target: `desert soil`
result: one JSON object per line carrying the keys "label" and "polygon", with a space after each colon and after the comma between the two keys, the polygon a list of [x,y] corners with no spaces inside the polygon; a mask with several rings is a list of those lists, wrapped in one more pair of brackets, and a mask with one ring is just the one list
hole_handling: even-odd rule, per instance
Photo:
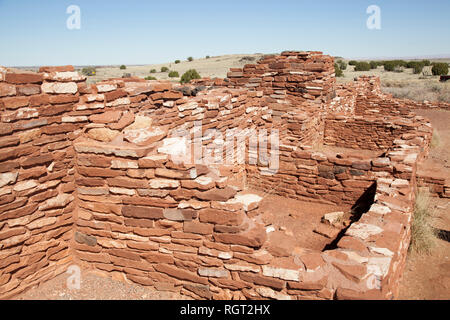
{"label": "desert soil", "polygon": [[81,273],[81,281],[79,289],[69,289],[66,282],[71,275],[64,273],[48,281],[30,289],[15,298],[17,300],[187,300],[192,299],[174,292],[164,291],[159,291],[132,283],[127,283],[107,277],[97,272],[83,270]]}
{"label": "desert soil", "polygon": [[[260,193],[264,197],[260,204],[259,209],[262,220],[266,226],[272,226],[276,233],[282,233],[287,236],[294,242],[296,247],[315,250],[323,250],[325,247],[333,242],[335,238],[329,238],[314,231],[321,223],[322,218],[325,214],[335,212],[343,212],[350,216],[350,206],[339,206],[299,200],[291,199],[271,194],[267,195]],[[334,228],[326,226],[326,230],[332,233]],[[336,228],[337,232],[343,229],[343,228]],[[271,236],[269,233],[269,243]]]}

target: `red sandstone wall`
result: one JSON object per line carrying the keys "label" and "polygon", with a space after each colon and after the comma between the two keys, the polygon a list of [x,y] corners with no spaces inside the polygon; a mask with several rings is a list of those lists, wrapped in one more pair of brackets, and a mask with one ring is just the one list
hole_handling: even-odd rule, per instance
{"label": "red sandstone wall", "polygon": [[241,68],[231,68],[226,79],[208,79],[194,80],[193,83],[197,84],[245,88],[253,90],[262,90],[266,96],[276,100],[288,98],[298,104],[310,100],[324,102],[332,99],[334,95],[335,85],[334,59],[330,56],[315,51],[301,52],[286,51],[278,55],[272,55],[266,56],[255,64],[248,64]]}
{"label": "red sandstone wall", "polygon": [[331,116],[325,120],[324,144],[333,146],[357,149],[370,150],[376,150],[385,151],[391,148],[394,140],[403,135],[412,134],[416,132],[421,123],[421,119],[416,117],[408,119],[391,117],[381,119],[373,116],[369,117],[363,117],[359,116],[355,117],[335,116]]}
{"label": "red sandstone wall", "polygon": [[[130,96],[124,89],[125,81],[117,81],[111,86],[86,86],[84,77],[73,71],[73,67],[42,67],[39,74],[12,69],[0,68],[0,109],[1,113],[0,132],[0,297],[7,298],[65,271],[72,258],[70,251],[70,243],[73,238],[73,225],[76,220],[75,159],[73,140],[82,133],[82,128],[89,122],[89,118],[110,109],[119,110],[138,106],[143,97]],[[152,97],[144,96],[148,100],[157,103],[170,94],[171,84],[153,84],[147,92]],[[119,127],[129,120],[124,112]],[[162,97],[160,92],[167,92]]]}
{"label": "red sandstone wall", "polygon": [[[313,299],[394,298],[409,244],[411,215],[414,197],[415,162],[411,163],[406,160],[409,155],[418,155],[420,148],[419,140],[410,139],[395,145],[386,158],[373,160],[371,165],[377,168],[377,201],[360,220],[352,225],[337,245],[337,249],[323,252],[305,250],[297,254],[276,254],[267,248],[265,229],[252,218],[258,217],[258,208],[247,208],[231,202],[237,191],[232,186],[242,189],[243,179],[230,183],[229,179],[236,176],[238,167],[211,167],[174,165],[164,154],[140,155],[134,147],[125,155],[118,146],[81,141],[75,144],[78,157],[78,196],[80,200],[74,247],[78,259],[119,279],[127,279],[140,284],[178,291],[198,299],[259,299],[263,298],[286,299]],[[317,153],[302,150],[298,156],[310,159],[317,158]],[[365,162],[350,162],[361,169]],[[350,164],[347,159],[341,159],[340,165]]]}
{"label": "red sandstone wall", "polygon": [[[327,99],[326,95],[305,87],[308,92],[298,92],[299,82],[313,80],[306,75],[314,70],[296,70],[304,75],[288,73],[287,78],[262,79],[264,93],[226,90],[194,99],[185,97],[168,83],[116,79],[88,87],[83,78],[70,72],[71,67],[55,69],[42,69],[40,74],[23,74],[0,69],[1,122],[0,157],[2,173],[0,231],[0,297],[9,297],[36,283],[46,280],[63,271],[72,260],[109,272],[114,276],[159,288],[177,289],[196,298],[319,298],[388,298],[393,296],[403,267],[409,241],[416,161],[426,154],[432,132],[420,128],[413,134],[404,134],[394,141],[385,159],[359,160],[335,157],[297,148],[288,143],[280,149],[281,168],[276,176],[257,176],[255,166],[220,166],[216,168],[177,165],[151,148],[87,141],[87,137],[108,141],[135,120],[137,114],[150,116],[156,125],[173,128],[184,123],[189,130],[194,120],[201,120],[206,128],[261,127],[280,127],[282,141],[312,143],[322,135],[323,115],[313,108],[314,121],[307,121],[309,114],[293,105],[279,107],[287,102],[279,88],[286,88],[291,101]],[[224,202],[234,197],[236,191],[245,187],[247,172],[249,186],[266,188],[274,183],[280,184],[280,194],[299,196],[332,202],[345,201],[351,203],[373,180],[378,182],[376,205],[352,226],[338,243],[338,249],[325,252],[304,252],[296,256],[275,257],[265,249],[265,229],[254,220],[257,209]],[[267,58],[260,66],[244,68],[243,73],[263,75],[267,67],[283,72],[290,68],[307,68],[295,64],[301,60],[310,64],[308,68],[328,68],[330,61],[306,61],[317,55],[285,53],[280,65]],[[330,101],[324,110],[343,107]],[[322,86],[329,93],[332,82]],[[343,108],[351,113],[355,106]]]}
{"label": "red sandstone wall", "polygon": [[[69,254],[69,243],[72,238],[73,214],[75,208],[74,159],[75,155],[72,143],[79,125],[68,121],[67,115],[72,111],[73,105],[79,98],[78,86],[83,78],[71,72],[74,68],[41,68],[42,73],[28,73],[20,71],[3,69],[0,79],[0,209],[0,298],[9,297],[27,287],[49,279],[64,271],[67,265],[73,259]],[[55,70],[62,71],[55,74]]]}

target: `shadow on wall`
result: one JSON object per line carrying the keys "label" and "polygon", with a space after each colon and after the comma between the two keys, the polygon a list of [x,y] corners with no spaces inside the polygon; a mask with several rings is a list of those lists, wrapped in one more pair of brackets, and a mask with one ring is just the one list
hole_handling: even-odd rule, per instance
{"label": "shadow on wall", "polygon": [[351,209],[351,223],[344,229],[340,232],[334,241],[324,247],[323,251],[337,249],[337,244],[340,240],[345,234],[347,230],[351,225],[353,223],[359,221],[359,220],[363,214],[369,211],[371,207],[375,200],[375,196],[377,188],[377,183],[376,181],[360,196]]}
{"label": "shadow on wall", "polygon": [[436,229],[437,234],[439,239],[449,242],[450,242],[450,231],[440,229]]}

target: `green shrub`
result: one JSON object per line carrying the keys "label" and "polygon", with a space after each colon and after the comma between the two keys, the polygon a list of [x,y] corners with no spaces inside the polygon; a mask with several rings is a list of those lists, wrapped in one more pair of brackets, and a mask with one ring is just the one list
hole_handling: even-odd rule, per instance
{"label": "green shrub", "polygon": [[161,72],[168,72],[169,70],[169,68],[164,66],[164,67],[161,68]]}
{"label": "green shrub", "polygon": [[355,71],[370,71],[371,69],[371,67],[369,63],[365,62],[358,62],[355,66]]}
{"label": "green shrub", "polygon": [[413,73],[416,74],[421,74],[423,72],[424,66],[422,63],[419,63],[413,67]]}
{"label": "green shrub", "polygon": [[397,67],[407,67],[408,64],[409,63],[403,60],[392,60],[389,62],[391,62]]}
{"label": "green shrub", "polygon": [[431,66],[431,62],[428,60],[422,60],[423,65],[426,66]]}
{"label": "green shrub", "polygon": [[412,68],[414,74],[418,74],[422,73],[423,69],[426,66],[425,61],[409,61],[406,66],[408,68]]}
{"label": "green shrub", "polygon": [[177,77],[179,77],[179,73],[176,71],[171,71],[168,76],[172,78]]}
{"label": "green shrub", "polygon": [[448,74],[449,68],[448,64],[446,63],[433,63],[432,71],[433,75],[437,76],[446,75]]}
{"label": "green shrub", "polygon": [[385,71],[391,71],[402,72],[404,71],[400,68],[407,68],[410,63],[403,60],[390,60],[388,61],[383,61],[383,64]]}
{"label": "green shrub", "polygon": [[370,61],[370,69],[377,69],[378,65],[379,65],[378,62],[374,61]]}
{"label": "green shrub", "polygon": [[199,79],[201,78],[197,71],[195,69],[191,69],[187,71],[182,75],[180,83],[187,83],[194,79]]}
{"label": "green shrub", "polygon": [[175,64],[178,64],[182,61],[179,60],[175,60]]}
{"label": "green shrub", "polygon": [[150,73],[155,73],[158,71],[156,69],[152,69],[151,68]]}
{"label": "green shrub", "polygon": [[337,63],[339,67],[340,70],[343,71],[347,69],[347,63],[342,60],[339,60]]}
{"label": "green shrub", "polygon": [[385,61],[383,65],[385,70],[386,71],[390,72],[394,71],[396,66],[397,66],[394,61]]}
{"label": "green shrub", "polygon": [[422,61],[423,62],[417,62],[414,64],[413,65],[413,72],[414,74],[418,74],[422,73],[423,70],[426,64]]}
{"label": "green shrub", "polygon": [[340,68],[338,64],[339,63],[335,63],[334,65],[335,69],[335,73],[336,77],[342,77],[344,76],[343,72]]}
{"label": "green shrub", "polygon": [[126,66],[125,65],[121,65],[120,68],[122,70],[126,69]]}
{"label": "green shrub", "polygon": [[211,57],[208,55],[207,54],[206,59],[209,59]]}
{"label": "green shrub", "polygon": [[193,57],[189,57],[186,59],[190,62],[192,62],[194,60]]}
{"label": "green shrub", "polygon": [[82,72],[83,75],[88,76],[92,76],[96,74],[96,70],[95,67],[87,67],[83,68],[81,72]]}
{"label": "green shrub", "polygon": [[146,78],[145,76],[145,80],[157,80],[156,77],[151,76],[147,76]]}
{"label": "green shrub", "polygon": [[357,66],[356,65],[358,62],[354,60],[351,60],[351,62],[350,60],[348,64],[353,66]]}

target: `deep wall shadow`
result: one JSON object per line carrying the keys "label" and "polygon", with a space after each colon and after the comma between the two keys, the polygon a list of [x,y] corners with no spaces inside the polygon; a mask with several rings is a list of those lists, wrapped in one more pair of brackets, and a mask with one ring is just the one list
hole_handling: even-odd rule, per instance
{"label": "deep wall shadow", "polygon": [[346,228],[342,230],[332,242],[326,245],[323,249],[323,251],[337,249],[337,244],[344,235],[353,222],[357,222],[361,217],[362,215],[370,210],[370,208],[374,202],[377,188],[377,182],[375,181],[358,199],[352,207],[351,212],[352,215],[350,219],[351,223]]}
{"label": "deep wall shadow", "polygon": [[449,242],[450,242],[450,231],[439,229],[436,228],[437,237],[442,240]]}

